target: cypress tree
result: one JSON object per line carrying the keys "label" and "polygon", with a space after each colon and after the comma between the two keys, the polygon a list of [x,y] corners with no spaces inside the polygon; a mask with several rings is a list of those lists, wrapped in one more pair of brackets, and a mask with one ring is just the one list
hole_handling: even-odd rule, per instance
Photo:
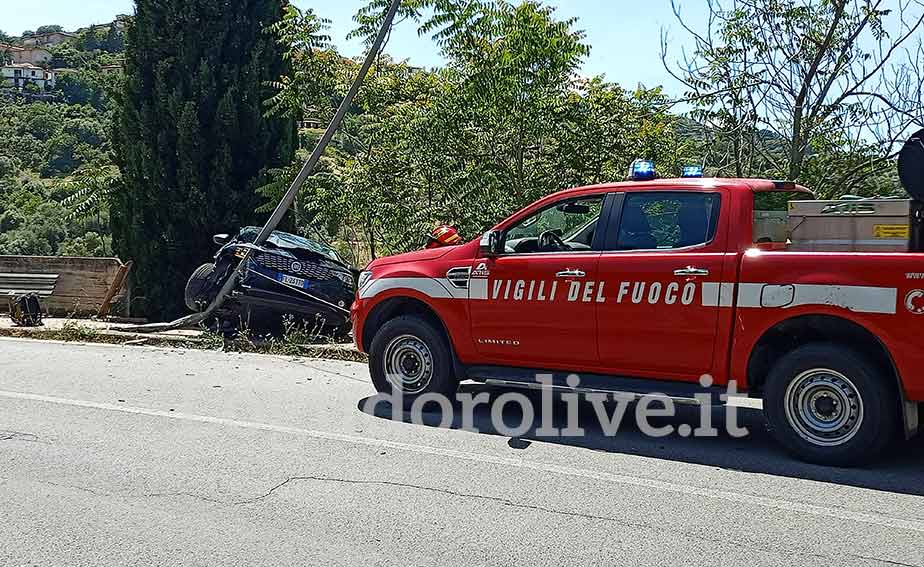
{"label": "cypress tree", "polygon": [[266,83],[276,79],[286,71],[281,50],[268,28],[281,19],[284,0],[137,0],[135,17],[126,37],[125,83],[119,106],[115,138],[116,157],[123,175],[124,189],[114,197],[112,207],[113,245],[120,258],[134,260],[135,296],[146,298],[140,308],[150,317],[172,317],[184,313],[183,288],[190,273],[214,253],[212,235],[260,222],[255,212],[260,203],[255,189],[266,182],[265,171],[291,163],[297,138],[293,120],[266,117],[264,101],[273,95]]}

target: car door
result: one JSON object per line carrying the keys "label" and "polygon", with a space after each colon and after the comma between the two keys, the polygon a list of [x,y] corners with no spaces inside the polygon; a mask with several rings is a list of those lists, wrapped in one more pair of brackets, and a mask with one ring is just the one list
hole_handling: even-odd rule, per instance
{"label": "car door", "polygon": [[481,358],[490,364],[561,369],[578,369],[598,363],[595,310],[594,306],[602,291],[598,287],[597,267],[603,235],[596,230],[607,195],[599,194],[560,200],[515,222],[502,232],[505,253],[475,259],[471,275],[470,317],[473,339]]}
{"label": "car door", "polygon": [[722,285],[726,238],[720,222],[723,198],[722,192],[686,191],[629,192],[621,196],[609,223],[597,274],[608,290],[606,301],[596,305],[599,331],[598,342],[601,364],[615,374],[694,381],[712,371],[720,306],[728,301],[729,288]]}

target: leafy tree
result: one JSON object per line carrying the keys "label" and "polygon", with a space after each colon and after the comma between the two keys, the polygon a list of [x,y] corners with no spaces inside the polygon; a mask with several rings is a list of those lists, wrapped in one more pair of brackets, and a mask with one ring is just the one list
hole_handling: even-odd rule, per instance
{"label": "leafy tree", "polygon": [[76,40],[72,43],[81,51],[88,52],[101,51],[109,53],[120,53],[124,51],[125,45],[125,38],[123,29],[118,22],[113,22],[106,26],[94,26],[80,32]]}
{"label": "leafy tree", "polygon": [[136,261],[135,276],[146,298],[148,316],[171,316],[183,313],[183,288],[190,273],[212,254],[211,235],[255,222],[259,203],[255,188],[265,182],[265,169],[290,163],[294,149],[294,122],[282,117],[265,118],[263,102],[272,94],[266,83],[284,74],[285,64],[269,29],[282,18],[282,6],[277,0],[138,0],[134,24],[129,27],[125,67],[126,78],[118,118],[116,152],[125,188],[115,195],[112,210],[114,243],[119,256]]}
{"label": "leafy tree", "polygon": [[[79,69],[84,67],[89,64],[92,60],[89,54],[69,43],[59,45],[46,47],[52,54],[52,58],[50,62],[51,67],[57,69]],[[60,75],[59,80],[69,77],[70,73]]]}
{"label": "leafy tree", "polygon": [[[537,2],[404,2],[403,16],[421,21],[421,33],[433,33],[449,64],[443,69],[426,72],[380,55],[343,126],[295,203],[295,225],[312,236],[330,239],[358,263],[382,253],[396,252],[418,247],[434,224],[448,222],[458,225],[467,236],[475,236],[496,221],[540,196],[571,186],[623,178],[632,159],[644,155],[658,160],[663,167],[674,169],[692,153],[692,144],[679,142],[665,96],[657,89],[628,92],[601,79],[576,80],[576,70],[588,49],[572,21],[557,21],[553,11]],[[276,28],[294,67],[292,74],[274,83],[280,91],[271,101],[271,111],[326,119],[356,73],[356,62],[329,57],[323,20],[290,7],[289,17]],[[261,188],[271,209],[299,169],[297,164],[272,171],[273,182]],[[357,14],[357,37],[376,32],[385,2],[373,0]],[[311,148],[319,133],[303,130],[303,149]],[[313,100],[309,111],[302,103]]]}
{"label": "leafy tree", "polygon": [[0,245],[5,253],[38,254],[54,254],[66,252],[65,243],[75,242],[70,251],[110,253],[108,245],[100,247],[92,236],[82,238],[93,231],[105,243],[110,242],[108,200],[120,186],[118,171],[112,164],[110,137],[111,125],[111,94],[119,79],[117,75],[102,75],[94,68],[107,62],[108,54],[83,52],[71,46],[57,46],[51,49],[56,56],[72,57],[75,71],[59,75],[58,85],[65,102],[11,102],[0,105]]}
{"label": "leafy tree", "polygon": [[68,104],[89,104],[98,109],[102,110],[106,102],[106,90],[101,77],[97,72],[90,70],[78,70],[80,71],[62,74],[57,81],[57,87]]}
{"label": "leafy tree", "polygon": [[35,115],[32,119],[28,121],[26,125],[28,134],[40,141],[47,141],[59,130],[60,126],[56,115],[49,113],[41,113]]}
{"label": "leafy tree", "polygon": [[109,25],[107,32],[105,41],[103,42],[102,49],[107,52],[112,53],[120,53],[124,51],[125,47],[125,41],[124,34],[120,26],[115,21]]}
{"label": "leafy tree", "polygon": [[58,32],[63,32],[64,30],[62,26],[58,25],[43,25],[36,30],[35,34],[39,35],[44,34]]}
{"label": "leafy tree", "polygon": [[58,250],[58,255],[65,256],[88,257],[106,257],[112,255],[111,244],[111,237],[103,235],[91,231],[81,236],[69,239],[61,243]]}
{"label": "leafy tree", "polygon": [[337,73],[343,63],[330,44],[330,37],[326,34],[330,21],[319,17],[310,8],[303,12],[293,5],[286,5],[282,19],[271,28],[286,61],[290,63],[291,72],[277,78],[269,84],[278,91],[267,101],[268,111],[270,115],[284,115],[319,120],[327,117],[332,109],[337,87]]}
{"label": "leafy tree", "polygon": [[[362,141],[354,158],[331,170],[341,175],[351,219],[345,225],[356,227],[370,245],[370,255],[418,247],[433,224],[447,222],[457,225],[471,238],[510,213],[540,197],[571,186],[623,178],[631,160],[642,155],[659,159],[665,168],[676,168],[687,147],[677,141],[673,125],[676,119],[665,112],[665,99],[659,90],[627,92],[600,79],[576,80],[576,72],[589,49],[573,20],[557,20],[552,9],[530,1],[519,3],[439,0],[404,4],[405,16],[421,20],[421,32],[433,34],[448,62],[446,68],[433,73],[385,64],[373,74],[363,92],[367,115],[347,122],[345,134]],[[384,1],[374,0],[358,14],[359,36],[374,31]],[[321,198],[304,198],[307,204],[322,208]]]}
{"label": "leafy tree", "polygon": [[66,212],[61,204],[50,202],[39,202],[32,210],[28,207],[0,216],[0,227],[4,227],[4,232],[0,233],[0,254],[13,255],[55,255],[59,244],[66,238],[67,233]]}
{"label": "leafy tree", "polygon": [[61,132],[50,139],[48,143],[48,152],[45,165],[42,170],[42,174],[47,177],[66,175],[73,172],[81,164],[77,154],[78,138],[71,133]]}
{"label": "leafy tree", "polygon": [[108,203],[122,188],[122,181],[121,174],[115,166],[93,167],[88,166],[80,169],[61,184],[66,196],[62,201],[69,211],[68,220],[86,220],[95,216],[99,219],[102,213],[108,214]]}
{"label": "leafy tree", "polygon": [[18,170],[18,166],[14,159],[10,157],[6,156],[0,156],[0,179],[8,177],[14,174]]}
{"label": "leafy tree", "polygon": [[700,32],[687,25],[693,54],[682,61],[676,70],[665,64],[688,88],[687,98],[695,107],[693,116],[712,132],[709,148],[717,151],[710,156],[722,172],[731,171],[740,176],[758,174],[804,181],[826,196],[869,189],[867,182],[878,175],[886,161],[894,158],[897,143],[922,113],[915,101],[901,97],[902,83],[913,91],[913,81],[901,81],[901,65],[894,65],[912,39],[924,32],[924,8],[918,3],[898,3],[893,9],[881,0],[840,0],[822,1],[783,0],[771,2],[734,1],[726,4],[710,3],[709,28]]}

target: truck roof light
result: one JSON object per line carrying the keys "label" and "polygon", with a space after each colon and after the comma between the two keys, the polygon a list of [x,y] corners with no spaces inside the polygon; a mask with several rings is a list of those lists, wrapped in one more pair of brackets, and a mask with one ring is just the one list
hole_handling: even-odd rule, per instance
{"label": "truck roof light", "polygon": [[704,173],[702,166],[696,165],[689,166],[683,166],[682,173],[681,177],[686,178],[702,178]]}
{"label": "truck roof light", "polygon": [[649,160],[637,159],[631,164],[630,175],[631,179],[637,181],[651,180],[655,178],[656,174],[654,162]]}

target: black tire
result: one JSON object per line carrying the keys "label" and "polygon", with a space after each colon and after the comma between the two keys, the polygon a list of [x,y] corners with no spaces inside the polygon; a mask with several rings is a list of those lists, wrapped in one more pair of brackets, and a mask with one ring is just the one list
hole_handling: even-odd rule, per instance
{"label": "black tire", "polygon": [[[448,341],[441,329],[435,328],[433,324],[417,316],[401,316],[387,322],[378,330],[371,344],[369,361],[370,371],[373,383],[378,392],[393,395],[401,390],[405,407],[409,407],[415,399],[425,394],[440,394],[452,400],[458,388],[458,380],[455,375],[452,355]],[[412,366],[415,358],[421,358],[418,349],[422,343],[429,354],[430,368],[429,379],[416,383],[409,383],[405,388],[401,379],[414,373],[404,375],[394,374],[390,381],[386,368],[386,357],[399,358],[403,361],[410,361]],[[407,352],[404,357],[399,356],[403,352]]]}
{"label": "black tire", "polygon": [[203,300],[203,293],[211,284],[211,279],[215,270],[215,264],[208,263],[202,265],[193,272],[188,281],[185,290],[185,303],[188,308],[195,312],[202,311],[198,303]]}
{"label": "black tire", "polygon": [[801,347],[785,355],[771,370],[764,389],[764,410],[772,434],[785,448],[801,460],[828,466],[859,466],[874,460],[898,437],[900,419],[898,395],[892,377],[865,357],[842,345],[818,342]]}

